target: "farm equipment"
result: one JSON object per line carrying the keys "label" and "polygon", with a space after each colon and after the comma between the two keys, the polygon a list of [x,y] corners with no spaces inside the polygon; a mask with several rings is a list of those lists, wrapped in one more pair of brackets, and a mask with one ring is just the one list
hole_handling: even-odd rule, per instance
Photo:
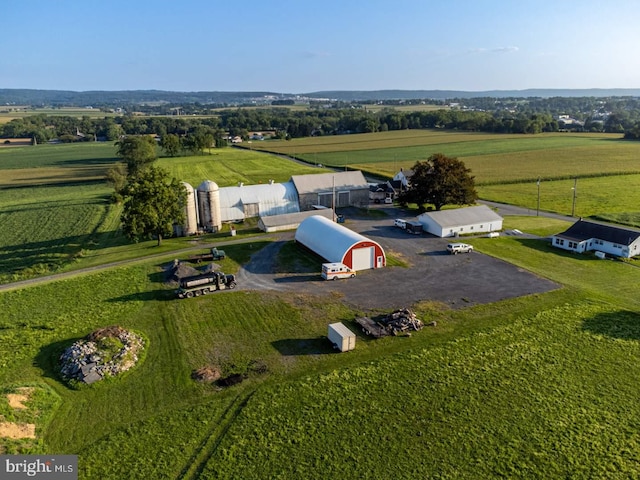
{"label": "farm equipment", "polygon": [[232,289],[236,287],[236,283],[235,276],[231,274],[225,274],[221,272],[212,272],[204,274],[187,277],[180,279],[180,287],[176,292],[178,298],[190,298],[208,294],[219,290]]}
{"label": "farm equipment", "polygon": [[215,247],[210,249],[210,252],[202,254],[195,255],[189,258],[189,261],[193,263],[199,263],[205,261],[213,261],[225,259],[226,255],[224,250],[220,250]]}

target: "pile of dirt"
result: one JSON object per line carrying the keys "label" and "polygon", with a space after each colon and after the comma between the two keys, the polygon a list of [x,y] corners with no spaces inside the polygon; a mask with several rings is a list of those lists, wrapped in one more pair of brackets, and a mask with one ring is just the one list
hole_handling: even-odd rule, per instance
{"label": "pile of dirt", "polygon": [[165,283],[172,285],[177,285],[181,278],[198,275],[203,273],[189,264],[175,259],[170,264],[166,265],[164,269],[165,275]]}
{"label": "pile of dirt", "polygon": [[216,381],[221,378],[221,371],[216,367],[208,366],[192,371],[191,378],[199,382],[207,383],[211,383]]}

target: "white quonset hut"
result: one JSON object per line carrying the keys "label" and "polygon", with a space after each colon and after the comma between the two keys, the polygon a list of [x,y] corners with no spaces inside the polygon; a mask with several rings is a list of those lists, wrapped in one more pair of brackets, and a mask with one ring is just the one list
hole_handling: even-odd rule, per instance
{"label": "white quonset hut", "polygon": [[429,212],[424,213],[418,216],[418,221],[422,224],[425,231],[439,237],[451,237],[461,235],[498,231],[502,229],[502,217],[485,205],[471,207]]}
{"label": "white quonset hut", "polygon": [[329,262],[343,263],[355,271],[384,267],[387,263],[384,251],[380,245],[364,236],[332,221],[322,216],[315,215],[307,218],[301,222],[294,237],[297,242]]}
{"label": "white quonset hut", "polygon": [[221,218],[223,222],[238,221],[253,217],[278,215],[299,212],[297,192],[292,182],[278,183],[271,182],[267,184],[243,185],[220,188],[219,197]]}

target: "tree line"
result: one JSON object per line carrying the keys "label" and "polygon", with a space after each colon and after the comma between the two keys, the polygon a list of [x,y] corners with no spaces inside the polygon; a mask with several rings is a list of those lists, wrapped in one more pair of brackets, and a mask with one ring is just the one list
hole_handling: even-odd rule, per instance
{"label": "tree line", "polygon": [[410,129],[439,129],[496,133],[532,134],[565,130],[619,133],[623,133],[629,138],[637,138],[640,131],[640,110],[621,110],[607,114],[606,118],[586,117],[583,121],[571,123],[555,118],[551,113],[529,109],[515,112],[510,109],[491,111],[460,109],[441,109],[426,111],[401,111],[390,108],[375,109],[353,106],[349,108],[296,110],[285,108],[246,109],[242,108],[221,111],[210,117],[167,116],[159,117],[146,117],[130,115],[110,116],[102,118],[36,115],[12,120],[0,126],[0,138],[29,137],[41,144],[55,138],[61,141],[90,141],[94,140],[115,141],[125,135],[137,135],[152,134],[162,138],[169,134],[177,136],[187,150],[200,149],[197,142],[206,136],[209,146],[224,144],[229,136],[240,136],[246,138],[253,131],[272,131],[276,138],[294,138],[322,135],[375,132]]}

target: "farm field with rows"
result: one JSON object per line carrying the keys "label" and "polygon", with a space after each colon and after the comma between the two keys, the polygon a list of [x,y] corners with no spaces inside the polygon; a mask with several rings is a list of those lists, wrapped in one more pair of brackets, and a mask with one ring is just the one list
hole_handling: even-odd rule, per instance
{"label": "farm field with rows", "polygon": [[[433,130],[406,130],[379,133],[318,137],[272,142],[255,142],[251,147],[291,155],[314,164],[359,169],[382,178],[390,178],[402,168],[409,169],[418,161],[424,160],[434,153],[441,153],[461,159],[474,175],[480,199],[521,206],[535,211],[538,207],[538,180],[540,180],[540,206],[542,210],[568,215],[590,217],[640,227],[637,187],[640,181],[640,143],[624,140],[617,134],[554,133],[535,135],[510,135],[456,132]],[[575,178],[578,178],[575,209],[573,191]]]}

